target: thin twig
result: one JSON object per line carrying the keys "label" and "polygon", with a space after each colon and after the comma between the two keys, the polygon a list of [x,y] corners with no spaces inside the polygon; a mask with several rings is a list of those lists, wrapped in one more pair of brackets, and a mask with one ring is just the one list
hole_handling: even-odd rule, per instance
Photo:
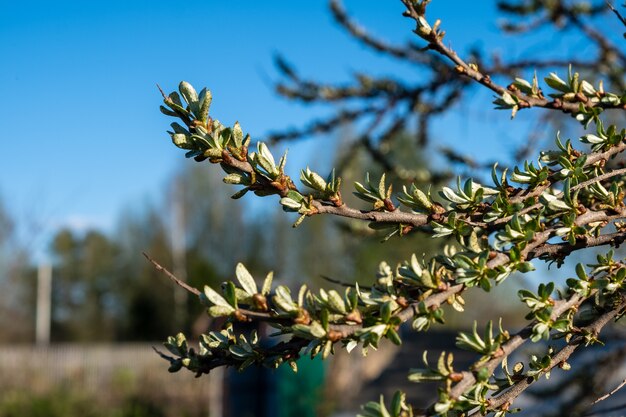
{"label": "thin twig", "polygon": [[434,64],[435,58],[431,55],[427,54],[422,51],[413,48],[409,45],[405,46],[396,46],[374,37],[368,34],[365,29],[352,20],[339,0],[331,0],[330,5],[330,9],[336,21],[346,29],[352,36],[371,48],[381,53],[387,54],[399,59],[411,61],[418,64],[425,64],[429,66]]}
{"label": "thin twig", "polygon": [[624,379],[615,389],[608,393],[600,397],[591,403],[592,406],[604,400],[605,400],[614,394],[626,385],[626,379]]}
{"label": "thin twig", "polygon": [[606,408],[593,411],[591,411],[583,415],[583,417],[591,417],[595,415],[601,415],[612,412],[624,409],[626,409],[626,403],[623,403],[618,405]]}
{"label": "thin twig", "polygon": [[345,287],[355,287],[355,284],[350,283],[346,282],[336,279],[323,275],[320,275],[321,278],[328,282],[339,285]]}
{"label": "thin twig", "polygon": [[158,83],[156,85],[157,87],[164,99],[168,99],[168,97]]}
{"label": "thin twig", "polygon": [[[244,316],[241,317],[252,318],[263,321],[284,323],[285,324],[294,322],[291,318],[277,317],[268,312],[257,311],[241,308],[236,309]],[[198,296],[202,293],[197,289],[190,286],[178,278],[166,268],[162,266],[157,262],[151,258],[144,252],[141,253],[154,265],[156,269],[160,271],[176,284],[194,295]]]}
{"label": "thin twig", "polygon": [[607,0],[607,5],[613,12],[618,18],[622,23],[622,24],[626,26],[626,19],[621,15],[617,9],[615,9],[613,5],[608,1]]}
{"label": "thin twig", "polygon": [[152,263],[157,270],[160,271],[176,284],[178,285],[187,291],[197,296],[199,296],[201,292],[197,289],[188,285],[183,281],[178,278],[172,273],[167,269],[162,266],[148,255],[144,252],[141,252],[147,260]]}

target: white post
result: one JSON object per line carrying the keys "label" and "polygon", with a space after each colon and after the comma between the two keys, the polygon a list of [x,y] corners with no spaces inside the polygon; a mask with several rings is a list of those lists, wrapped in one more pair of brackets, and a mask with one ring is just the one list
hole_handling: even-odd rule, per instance
{"label": "white post", "polygon": [[51,314],[51,295],[52,273],[52,268],[50,264],[40,264],[38,268],[37,281],[37,297],[36,320],[36,343],[39,345],[45,345],[49,344],[50,338]]}

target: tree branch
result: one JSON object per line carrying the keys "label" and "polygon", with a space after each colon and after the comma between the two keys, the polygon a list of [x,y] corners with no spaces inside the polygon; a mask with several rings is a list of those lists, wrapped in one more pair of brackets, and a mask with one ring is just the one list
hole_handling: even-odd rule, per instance
{"label": "tree branch", "polygon": [[626,385],[626,379],[624,379],[617,387],[608,393],[600,397],[594,401],[590,404],[592,406],[600,402],[605,400],[616,393],[618,391]]}
{"label": "tree branch", "polygon": [[514,95],[519,101],[518,105],[520,109],[524,108],[537,107],[560,110],[566,113],[578,113],[581,105],[587,108],[597,107],[602,108],[622,108],[622,105],[615,105],[599,101],[594,103],[590,101],[582,102],[573,102],[563,101],[559,99],[549,100],[541,96],[533,97],[523,94],[521,91],[507,88],[494,82],[488,74],[485,74],[479,70],[477,65],[471,65],[466,62],[454,51],[446,46],[442,40],[444,33],[437,30],[437,28],[424,32],[420,31],[420,22],[424,20],[424,13],[418,11],[414,3],[410,0],[401,0],[407,10],[405,15],[413,19],[416,23],[415,33],[428,42],[427,48],[435,51],[449,59],[455,66],[457,73],[461,74],[473,80],[491,90],[501,96],[505,94]]}
{"label": "tree branch", "polygon": [[178,278],[172,273],[153,259],[146,253],[142,252],[143,256],[151,263],[152,263],[155,268],[156,269],[161,272],[165,275],[177,285],[189,292],[197,296],[198,296],[202,293],[197,289],[190,286],[183,281]]}
{"label": "tree branch", "polygon": [[[497,410],[505,404],[510,404],[525,390],[536,380],[532,378],[526,378],[517,382],[506,392],[494,398],[490,399],[490,410]],[[591,324],[581,329],[584,333],[598,335],[604,326],[621,313],[626,306],[626,299],[623,295],[621,302],[615,307],[599,317]],[[572,341],[553,356],[549,366],[545,369],[543,373],[547,372],[565,362],[578,347],[585,342],[585,337],[581,335],[575,337]],[[478,412],[476,412],[469,417],[476,417],[482,414]]]}
{"label": "tree branch", "polygon": [[330,7],[332,13],[337,22],[341,25],[356,39],[362,42],[367,46],[379,52],[404,60],[432,67],[435,63],[436,59],[431,55],[424,53],[425,52],[408,45],[403,47],[395,46],[369,35],[364,28],[360,26],[349,17],[342,4],[339,0],[331,0]]}
{"label": "tree branch", "polygon": [[587,237],[576,242],[576,244],[572,245],[568,243],[550,244],[544,245],[530,251],[529,256],[536,258],[546,257],[555,258],[561,258],[567,256],[573,252],[582,249],[605,245],[610,245],[614,247],[619,247],[626,239],[626,232],[616,232],[596,237]]}
{"label": "tree branch", "polygon": [[[535,322],[528,325],[511,338],[501,346],[501,351],[499,355],[492,358],[484,363],[480,363],[480,368],[486,368],[491,375],[504,359],[530,339]],[[567,311],[581,304],[584,300],[579,294],[573,294],[570,299],[556,301],[551,314],[551,319],[555,320]],[[465,371],[463,374],[463,379],[455,385],[453,387],[450,393],[451,398],[458,398],[474,385],[477,380],[474,373]],[[470,368],[479,368],[476,364]]]}

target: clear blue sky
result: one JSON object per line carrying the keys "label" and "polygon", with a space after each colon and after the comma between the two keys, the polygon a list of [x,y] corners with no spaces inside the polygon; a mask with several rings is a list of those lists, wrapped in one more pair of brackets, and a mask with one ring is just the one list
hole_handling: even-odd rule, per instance
{"label": "clear blue sky", "polygon": [[[401,72],[406,76],[420,76],[409,68],[365,51],[333,22],[325,1],[157,1],[0,1],[0,90],[3,94],[0,103],[0,194],[8,207],[22,222],[29,217],[45,224],[47,233],[63,225],[111,228],[120,209],[158,193],[183,159],[165,132],[170,121],[157,110],[161,101],[156,82],[168,91],[175,89],[181,78],[214,91],[212,114],[228,125],[239,119],[245,131],[256,137],[277,128],[302,125],[321,110],[283,101],[272,92],[270,81],[277,76],[272,64],[272,53],[280,50],[305,76],[328,81],[347,80],[353,70],[381,73]],[[470,45],[507,46],[495,27],[495,2],[454,2],[434,0],[430,14],[441,18],[454,48],[462,51]],[[403,9],[400,1],[346,1],[345,6],[363,24],[386,39],[402,41],[411,38],[412,22],[400,16]],[[468,122],[469,106],[465,105],[466,115],[447,117],[445,126],[474,146],[467,136],[481,136],[491,117],[508,124],[508,115],[500,113]],[[291,146],[290,156],[307,149],[307,145]],[[509,44],[507,53],[524,53]],[[494,146],[493,153],[502,152],[506,145]]]}

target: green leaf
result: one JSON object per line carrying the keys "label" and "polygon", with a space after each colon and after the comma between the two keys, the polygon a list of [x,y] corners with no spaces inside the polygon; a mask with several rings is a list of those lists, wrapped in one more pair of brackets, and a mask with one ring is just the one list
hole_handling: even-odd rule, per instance
{"label": "green leaf", "polygon": [[201,122],[206,123],[208,120],[208,116],[210,107],[212,100],[212,95],[210,90],[203,88],[200,93],[199,97],[200,107],[200,113],[199,118]]}
{"label": "green leaf", "polygon": [[317,338],[321,338],[325,336],[326,335],[326,331],[322,325],[317,321],[312,321],[310,325],[311,333],[311,334]]}
{"label": "green leaf", "polygon": [[396,391],[392,399],[391,408],[391,412],[393,416],[400,416],[400,414],[402,410],[402,406],[405,401],[405,394],[400,391]]}
{"label": "green leaf", "polygon": [[235,122],[234,127],[233,125],[232,133],[235,145],[237,148],[241,148],[243,144],[243,132],[239,123],[240,122]]}
{"label": "green leaf", "polygon": [[168,109],[162,105],[160,105],[159,109],[163,114],[174,117],[178,117],[179,115],[179,114],[169,109]]}
{"label": "green leaf", "polygon": [[223,178],[223,182],[228,184],[235,185],[241,184],[246,182],[246,178],[239,174],[233,173],[232,173],[227,175],[227,176]]}
{"label": "green leaf", "polygon": [[228,281],[225,285],[224,290],[223,290],[225,298],[229,304],[235,308],[237,308],[237,303],[236,288],[233,282],[232,281]]}
{"label": "green leaf", "polygon": [[269,272],[266,277],[264,281],[263,286],[261,292],[262,295],[266,295],[270,293],[273,279],[273,272]]}
{"label": "green leaf", "polygon": [[281,285],[276,288],[275,292],[275,296],[273,298],[274,302],[283,310],[287,312],[294,312],[298,310],[298,306],[294,303],[292,298],[288,287]]}
{"label": "green leaf", "polygon": [[172,362],[171,361],[169,368],[168,367],[168,372],[173,373],[175,373],[182,369],[182,361],[180,360],[176,360]]}
{"label": "green leaf", "polygon": [[269,174],[274,176],[279,174],[279,172],[276,166],[274,158],[266,144],[260,141],[257,146],[258,153],[257,154],[258,162],[265,170]]}
{"label": "green leaf", "polygon": [[187,135],[179,133],[174,133],[172,134],[171,135],[172,141],[174,145],[182,149],[195,149],[195,146],[193,141],[189,135]]}
{"label": "green leaf", "polygon": [[212,317],[222,317],[231,315],[235,310],[232,306],[227,306],[215,305],[208,308],[208,314]]}
{"label": "green leaf", "polygon": [[302,204],[299,202],[292,199],[288,197],[284,197],[280,199],[280,203],[284,208],[292,210],[297,211],[301,208]]}
{"label": "green leaf", "polygon": [[388,323],[391,317],[392,311],[392,309],[391,302],[387,302],[383,303],[380,308],[380,313],[381,319],[384,323]]}
{"label": "green leaf", "polygon": [[322,353],[322,359],[327,359],[330,354],[332,353],[332,349],[333,345],[332,341],[328,340],[324,345],[324,347]]}
{"label": "green leaf", "polygon": [[181,81],[179,85],[179,90],[181,94],[187,103],[187,104],[191,105],[193,103],[198,103],[198,95],[196,91],[191,84],[185,81]]}
{"label": "green leaf", "polygon": [[389,327],[386,333],[386,337],[393,343],[398,346],[402,345],[402,341],[397,331],[391,327]]}
{"label": "green leaf", "polygon": [[234,309],[223,297],[210,287],[205,285],[204,290],[204,294],[208,300],[212,302],[214,305],[229,308],[234,312]]}
{"label": "green leaf", "polygon": [[381,417],[391,417],[384,403],[384,398],[382,394],[380,397],[379,403],[380,405]]}
{"label": "green leaf", "polygon": [[345,303],[343,299],[336,290],[330,290],[328,293],[328,303],[331,308],[337,312],[343,314],[347,314]]}
{"label": "green leaf", "polygon": [[246,358],[250,356],[252,354],[242,347],[237,345],[230,345],[228,349],[233,356],[241,358]]}
{"label": "green leaf", "polygon": [[570,86],[555,73],[551,73],[550,72],[549,77],[544,78],[544,81],[552,88],[559,91],[566,93],[571,91],[571,90]]}
{"label": "green leaf", "polygon": [[238,263],[236,267],[236,276],[242,287],[245,291],[251,295],[258,293],[258,289],[255,281],[252,276],[246,268],[242,263]]}
{"label": "green leaf", "polygon": [[238,199],[244,196],[249,190],[249,189],[250,188],[246,187],[237,192],[230,197],[233,199]]}
{"label": "green leaf", "polygon": [[384,198],[386,196],[385,189],[385,173],[383,173],[380,179],[378,186],[378,192],[379,196]]}

